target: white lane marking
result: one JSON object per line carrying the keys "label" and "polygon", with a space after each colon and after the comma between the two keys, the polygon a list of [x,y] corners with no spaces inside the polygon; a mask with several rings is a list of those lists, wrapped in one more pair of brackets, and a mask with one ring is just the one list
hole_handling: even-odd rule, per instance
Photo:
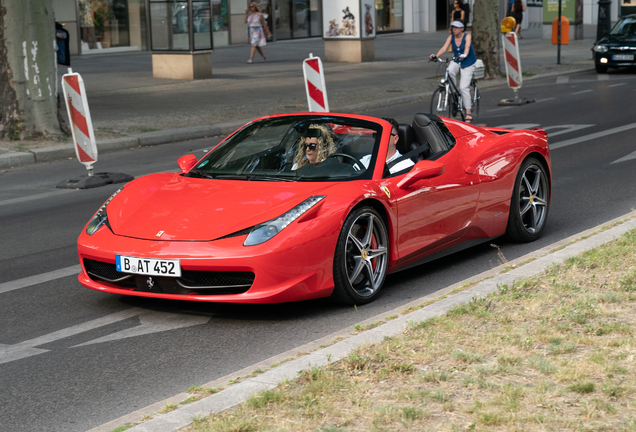
{"label": "white lane marking", "polygon": [[496,127],[498,128],[515,130],[519,130],[535,128],[540,126],[540,124],[505,124],[507,125],[502,125]]}
{"label": "white lane marking", "polygon": [[[548,133],[548,139],[552,138],[552,137],[567,133],[573,132],[579,130],[595,126],[594,124],[583,124],[579,125],[573,124],[563,125],[547,126],[542,128]],[[555,132],[549,132],[554,129],[562,129],[564,130],[559,130]]]}
{"label": "white lane marking", "polygon": [[80,324],[12,345],[0,344],[0,364],[44,353],[50,350],[34,348],[46,344],[134,317],[138,315],[141,325],[81,344],[76,347],[97,343],[122,339],[136,336],[205,324],[209,321],[211,317],[187,315],[153,311],[148,311],[141,308],[134,307],[113,314]]}
{"label": "white lane marking", "polygon": [[623,162],[634,159],[636,159],[636,151],[632,153],[611,163],[612,164]]}
{"label": "white lane marking", "polygon": [[598,74],[597,77],[598,80],[601,81],[608,80],[610,79],[609,75],[605,74]]}
{"label": "white lane marking", "polygon": [[147,311],[142,313],[139,317],[141,325],[74,346],[72,348],[110,341],[165,331],[198,325],[206,324],[211,318],[211,316],[197,316],[151,311]]}
{"label": "white lane marking", "polygon": [[585,93],[592,92],[592,90],[588,90],[590,89],[581,91],[577,92],[571,94],[573,95],[576,95]]}
{"label": "white lane marking", "polygon": [[557,98],[553,97],[549,97],[551,98],[547,98],[536,100],[536,103],[541,102],[552,100]]}
{"label": "white lane marking", "polygon": [[81,265],[76,265],[41,274],[0,284],[0,294],[18,289],[19,289],[65,277],[79,274],[81,270]]}
{"label": "white lane marking", "polygon": [[550,150],[554,150],[560,148],[603,137],[614,134],[630,130],[636,128],[636,123],[632,123],[630,124],[610,129],[603,131],[580,137],[568,140],[550,144]]}
{"label": "white lane marking", "polygon": [[9,205],[25,202],[33,200],[42,199],[72,192],[75,192],[75,190],[68,189],[64,190],[61,190],[32,195],[0,201],[0,206]]}
{"label": "white lane marking", "polygon": [[614,84],[607,86],[610,87],[615,87],[624,85],[627,83],[616,83],[618,84]]}
{"label": "white lane marking", "polygon": [[569,77],[567,76],[558,76],[556,82],[557,84],[561,84],[568,83],[569,81]]}
{"label": "white lane marking", "polygon": [[511,106],[509,106],[501,108],[493,109],[488,110],[488,112],[493,112],[505,110],[508,110],[512,108]]}

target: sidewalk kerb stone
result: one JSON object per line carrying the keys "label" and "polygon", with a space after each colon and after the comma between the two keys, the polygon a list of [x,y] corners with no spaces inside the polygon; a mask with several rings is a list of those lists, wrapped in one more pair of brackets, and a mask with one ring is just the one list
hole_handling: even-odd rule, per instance
{"label": "sidewalk kerb stone", "polygon": [[0,154],[0,168],[7,168],[29,164],[36,162],[35,161],[35,156],[33,153],[19,152],[11,152],[7,153]]}

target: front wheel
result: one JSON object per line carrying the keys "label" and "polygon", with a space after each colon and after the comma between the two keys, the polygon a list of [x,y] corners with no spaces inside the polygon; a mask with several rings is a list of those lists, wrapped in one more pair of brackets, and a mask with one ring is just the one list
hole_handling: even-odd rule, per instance
{"label": "front wheel", "polygon": [[430,113],[439,116],[450,116],[450,110],[449,99],[445,87],[438,87],[434,92],[432,96],[430,108]]}
{"label": "front wheel", "polygon": [[514,241],[523,242],[530,242],[535,240],[541,235],[547,220],[550,198],[550,189],[547,172],[542,163],[535,158],[530,157],[523,162],[519,170],[516,180],[511,201],[508,224],[506,232],[507,236]]}
{"label": "front wheel", "polygon": [[361,207],[350,214],[346,219],[338,239],[334,259],[333,269],[334,289],[331,298],[334,302],[352,305],[359,305],[367,303],[376,298],[385,280],[388,266],[389,252],[388,232],[384,221],[378,212],[370,207]]}
{"label": "front wheel", "polygon": [[600,63],[595,63],[595,69],[597,73],[607,73],[608,69],[608,66],[604,65],[603,65]]}

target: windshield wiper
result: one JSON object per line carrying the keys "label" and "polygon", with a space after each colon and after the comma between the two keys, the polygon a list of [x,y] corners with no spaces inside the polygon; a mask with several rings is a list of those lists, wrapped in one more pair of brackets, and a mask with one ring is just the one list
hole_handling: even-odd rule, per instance
{"label": "windshield wiper", "polygon": [[216,178],[219,179],[231,179],[253,181],[283,181],[287,182],[294,181],[296,180],[293,178],[277,177],[262,175],[257,175],[251,174],[253,175],[239,174],[225,174],[221,175],[217,175]]}
{"label": "windshield wiper", "polygon": [[192,170],[185,174],[189,175],[187,176],[202,178],[214,179],[215,178],[213,175],[197,170]]}

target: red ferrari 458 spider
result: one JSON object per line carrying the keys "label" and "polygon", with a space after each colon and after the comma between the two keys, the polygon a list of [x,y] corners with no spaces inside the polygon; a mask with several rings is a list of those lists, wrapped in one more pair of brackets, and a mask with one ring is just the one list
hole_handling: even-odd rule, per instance
{"label": "red ferrari 458 spider", "polygon": [[360,115],[301,113],[266,117],[252,121],[229,136],[200,160],[190,154],[177,160],[182,172],[150,174],[128,183],[109,198],[88,223],[77,241],[82,270],[78,280],[87,288],[116,294],[211,302],[256,303],[287,302],[326,297],[345,304],[364,304],[376,298],[389,274],[505,234],[517,241],[533,241],[539,237],[547,221],[551,191],[551,165],[546,133],[540,129],[516,131],[475,126],[427,114],[415,114],[412,124],[393,125],[382,119]]}

